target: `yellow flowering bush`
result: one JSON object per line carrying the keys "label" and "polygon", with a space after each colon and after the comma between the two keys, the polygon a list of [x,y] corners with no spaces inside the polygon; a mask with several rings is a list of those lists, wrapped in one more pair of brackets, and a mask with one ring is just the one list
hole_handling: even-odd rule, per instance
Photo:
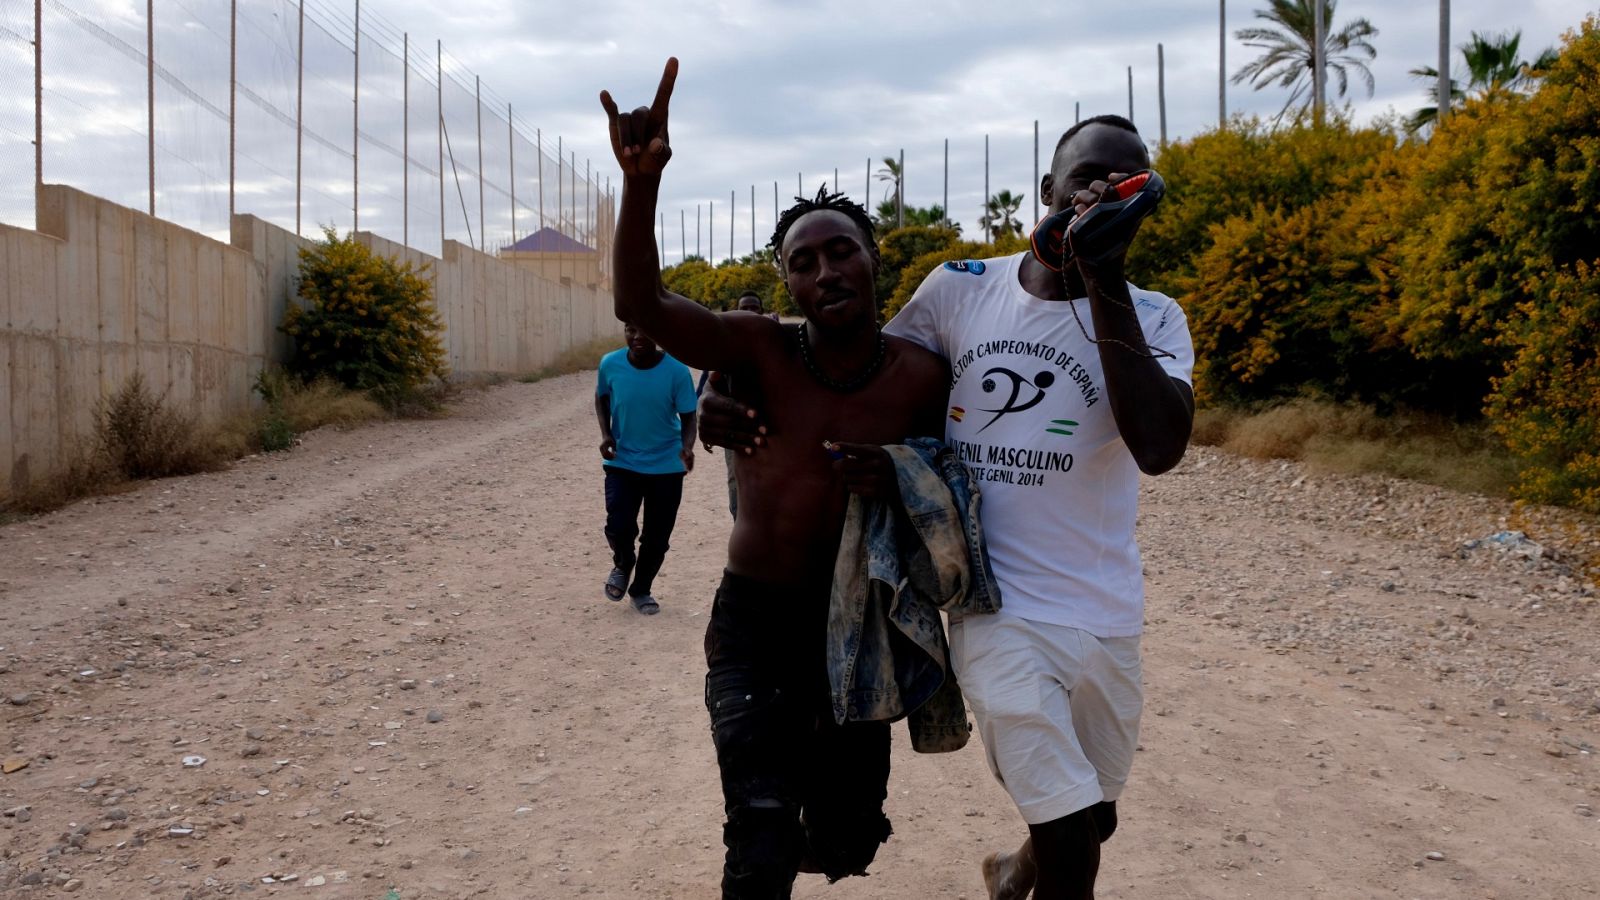
{"label": "yellow flowering bush", "polygon": [[298,304],[291,304],[281,329],[296,341],[290,369],[308,380],[326,376],[349,388],[366,391],[391,405],[432,381],[443,379],[449,374],[442,340],[443,324],[435,309],[432,285],[414,266],[378,255],[349,236],[341,238],[329,228],[321,242],[300,251]]}

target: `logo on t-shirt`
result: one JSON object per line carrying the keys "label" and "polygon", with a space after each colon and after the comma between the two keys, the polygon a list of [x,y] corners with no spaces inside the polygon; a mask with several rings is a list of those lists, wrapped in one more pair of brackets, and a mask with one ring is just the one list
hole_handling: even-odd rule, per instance
{"label": "logo on t-shirt", "polygon": [[[1048,389],[1054,384],[1055,375],[1048,371],[1040,371],[1030,379],[1007,368],[996,366],[984,372],[981,388],[986,395],[1004,391],[1005,399],[999,408],[980,410],[996,414],[977,433],[984,431],[1005,415],[1022,412],[1032,409],[1044,400]],[[1023,396],[1031,392],[1031,396]]]}
{"label": "logo on t-shirt", "polygon": [[978,260],[965,260],[961,261],[948,261],[944,263],[944,267],[952,271],[961,272],[965,272],[974,275],[983,275],[986,270],[986,264]]}

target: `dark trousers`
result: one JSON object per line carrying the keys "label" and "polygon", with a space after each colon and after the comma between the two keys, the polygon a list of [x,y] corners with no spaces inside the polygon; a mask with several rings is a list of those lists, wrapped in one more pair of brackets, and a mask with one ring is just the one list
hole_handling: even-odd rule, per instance
{"label": "dark trousers", "polygon": [[706,697],[725,801],[723,897],[727,900],[789,898],[798,871],[820,872],[832,880],[864,872],[892,830],[883,810],[889,772],[890,726],[881,722],[836,724],[830,712],[824,654],[828,586],[769,585],[727,573],[715,599],[706,637],[707,666]]}
{"label": "dark trousers", "polygon": [[[682,495],[684,474],[643,474],[613,466],[605,466],[606,537],[612,550],[614,566],[630,576],[629,595],[637,597],[649,594],[666,555]],[[643,509],[643,529],[641,534],[639,523],[641,505]]]}

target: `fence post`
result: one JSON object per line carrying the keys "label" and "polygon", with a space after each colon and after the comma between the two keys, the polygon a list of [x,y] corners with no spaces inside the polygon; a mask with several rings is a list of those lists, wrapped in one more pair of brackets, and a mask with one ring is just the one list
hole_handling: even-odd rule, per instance
{"label": "fence post", "polygon": [[37,223],[38,194],[43,184],[42,100],[42,0],[34,0],[34,87],[35,127],[34,141],[35,155],[35,202]]}
{"label": "fence post", "polygon": [[155,131],[154,40],[153,16],[154,0],[147,0],[147,89],[148,133],[147,137],[149,213],[152,217],[156,214],[155,203],[155,167]]}
{"label": "fence post", "polygon": [[359,231],[359,82],[360,60],[360,0],[354,0],[354,18],[353,39],[354,45],[353,86],[353,114],[352,137],[353,159],[352,222],[352,231]]}
{"label": "fence post", "polygon": [[544,207],[543,162],[544,155],[542,147],[542,129],[536,128],[536,150],[538,182],[538,196],[540,229],[543,230],[545,226]]}
{"label": "fence post", "polygon": [[443,93],[442,56],[442,40],[436,39],[437,112],[438,170],[439,220],[441,241],[440,248],[441,260],[443,259],[446,236],[445,216],[444,153],[444,122],[442,100]]}
{"label": "fence post", "polygon": [[228,194],[229,226],[231,231],[231,220],[235,213],[236,159],[236,150],[237,40],[237,0],[230,0],[230,85],[229,108],[229,185]]}
{"label": "fence post", "polygon": [[481,252],[487,252],[487,236],[485,218],[485,176],[483,162],[481,85],[481,76],[475,75],[475,95],[478,169],[479,181],[479,196],[480,218],[479,247]]}
{"label": "fence post", "polygon": [[402,158],[403,180],[402,193],[403,207],[402,214],[403,220],[402,243],[409,247],[409,95],[409,32],[403,32],[403,108],[402,125],[403,129],[402,144]]}
{"label": "fence post", "polygon": [[511,241],[513,246],[516,242],[516,223],[517,210],[515,188],[516,179],[515,174],[515,129],[512,121],[513,117],[512,105],[508,101],[507,108],[508,136],[509,168],[510,198],[511,206]]}
{"label": "fence post", "polygon": [[304,75],[304,0],[298,0],[297,75],[296,128],[296,189],[295,193],[296,225],[295,234],[300,237],[302,218],[303,152],[303,97]]}

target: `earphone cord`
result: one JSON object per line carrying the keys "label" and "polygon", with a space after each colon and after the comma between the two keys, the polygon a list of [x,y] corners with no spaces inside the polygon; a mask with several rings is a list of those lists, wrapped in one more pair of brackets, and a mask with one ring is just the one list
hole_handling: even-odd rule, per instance
{"label": "earphone cord", "polygon": [[[1067,301],[1085,339],[1095,345],[1107,342],[1123,347],[1127,351],[1143,358],[1152,359],[1168,358],[1177,359],[1176,355],[1159,347],[1147,346],[1148,350],[1142,350],[1124,341],[1115,338],[1097,339],[1089,335],[1078,311],[1075,298]],[[1068,279],[1068,269],[1073,255],[1070,245],[1070,235],[1064,234],[1062,242],[1062,260],[1060,268],[1064,297],[1072,298],[1072,293]],[[1134,313],[1137,322],[1137,313],[1132,303],[1127,303],[1115,298],[1108,298]]]}

